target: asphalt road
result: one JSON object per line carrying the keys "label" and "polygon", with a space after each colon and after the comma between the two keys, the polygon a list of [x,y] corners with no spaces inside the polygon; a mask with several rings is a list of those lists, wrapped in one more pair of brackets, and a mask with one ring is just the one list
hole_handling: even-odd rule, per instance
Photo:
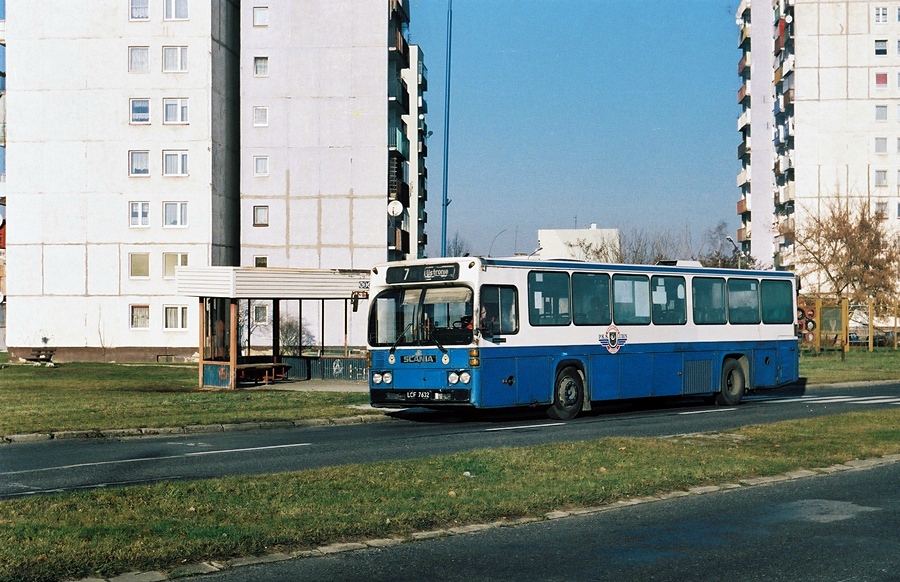
{"label": "asphalt road", "polygon": [[206,478],[230,475],[271,473],[372,461],[417,458],[474,449],[582,440],[610,436],[652,436],[727,430],[746,425],[900,405],[900,384],[842,388],[812,388],[803,393],[769,392],[748,396],[740,406],[727,408],[703,405],[697,400],[647,400],[603,406],[568,423],[549,420],[541,411],[508,411],[471,416],[415,410],[394,413],[394,421],[357,425],[122,439],[81,439],[0,445],[0,499],[69,490],[183,479]]}
{"label": "asphalt road", "polygon": [[249,582],[305,580],[392,582],[431,580],[468,582],[522,580],[540,581],[614,580],[618,582],[672,581],[765,581],[769,582],[842,581],[900,581],[900,496],[896,493],[900,475],[900,462],[888,466],[643,504],[600,513],[360,551],[237,568],[183,580],[202,582]]}

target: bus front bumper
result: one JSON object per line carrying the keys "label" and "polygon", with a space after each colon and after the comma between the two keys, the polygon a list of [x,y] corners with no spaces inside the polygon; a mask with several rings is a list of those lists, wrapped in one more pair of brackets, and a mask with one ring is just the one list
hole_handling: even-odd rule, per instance
{"label": "bus front bumper", "polygon": [[470,389],[424,389],[372,388],[369,393],[372,406],[395,407],[430,406],[453,405],[462,405],[470,403]]}

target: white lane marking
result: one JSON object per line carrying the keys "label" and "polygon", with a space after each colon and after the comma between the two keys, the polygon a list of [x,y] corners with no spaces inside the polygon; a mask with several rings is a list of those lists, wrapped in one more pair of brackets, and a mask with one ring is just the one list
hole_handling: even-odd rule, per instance
{"label": "white lane marking", "polygon": [[532,425],[509,427],[501,427],[497,428],[485,429],[485,432],[506,431],[511,430],[515,430],[535,428],[543,428],[559,426],[563,426],[565,423],[559,422],[561,423],[551,423],[536,425]]}
{"label": "white lane marking", "polygon": [[729,412],[737,410],[737,408],[715,408],[717,409],[702,410],[683,412],[677,413],[680,415],[706,414],[720,412]]}
{"label": "white lane marking", "polygon": [[866,404],[887,404],[900,403],[900,397],[892,396],[874,396],[864,397],[842,396],[817,397],[811,396],[805,396],[798,398],[791,398],[783,399],[773,398],[761,401],[771,403],[796,403],[801,402],[811,404],[845,403]]}
{"label": "white lane marking", "polygon": [[45,472],[57,470],[63,470],[88,467],[155,461],[160,460],[168,460],[206,455],[251,452],[309,446],[313,443],[299,443],[297,444],[277,445],[261,447],[254,447],[242,449],[232,449],[208,451],[202,451],[173,455],[154,457],[126,459],[111,461],[105,461],[67,465],[37,469],[4,472],[0,472],[0,475],[12,475]]}

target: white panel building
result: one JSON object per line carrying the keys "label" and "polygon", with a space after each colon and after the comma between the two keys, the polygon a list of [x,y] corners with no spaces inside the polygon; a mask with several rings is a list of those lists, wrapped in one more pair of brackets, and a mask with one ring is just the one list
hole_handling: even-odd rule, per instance
{"label": "white panel building", "polygon": [[[391,160],[407,163],[410,135],[388,99],[390,81],[409,66],[410,48],[404,37],[409,18],[402,0],[271,0],[265,3],[228,0],[121,0],[102,10],[86,10],[78,4],[47,0],[39,8],[22,1],[7,6],[8,119],[8,344],[12,358],[44,345],[57,347],[57,359],[146,360],[162,355],[192,356],[198,346],[196,299],[176,295],[174,271],[177,266],[228,265],[368,269],[373,263],[417,254],[408,244],[395,248],[387,214]],[[406,142],[406,155],[390,145],[399,133]],[[404,224],[406,236],[420,227],[413,219]]]}

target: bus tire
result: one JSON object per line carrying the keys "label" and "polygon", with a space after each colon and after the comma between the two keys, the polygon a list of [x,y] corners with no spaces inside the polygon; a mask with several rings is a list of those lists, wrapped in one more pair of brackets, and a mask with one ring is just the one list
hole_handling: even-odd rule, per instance
{"label": "bus tire", "polygon": [[552,406],[548,409],[547,413],[551,418],[559,420],[569,420],[575,418],[582,408],[584,397],[584,385],[580,372],[575,368],[570,366],[562,369],[557,375],[554,387],[554,398]]}
{"label": "bus tire", "polygon": [[737,360],[730,358],[724,361],[723,366],[720,384],[720,391],[716,396],[716,404],[723,406],[735,406],[740,403],[746,388],[746,381],[742,366]]}

